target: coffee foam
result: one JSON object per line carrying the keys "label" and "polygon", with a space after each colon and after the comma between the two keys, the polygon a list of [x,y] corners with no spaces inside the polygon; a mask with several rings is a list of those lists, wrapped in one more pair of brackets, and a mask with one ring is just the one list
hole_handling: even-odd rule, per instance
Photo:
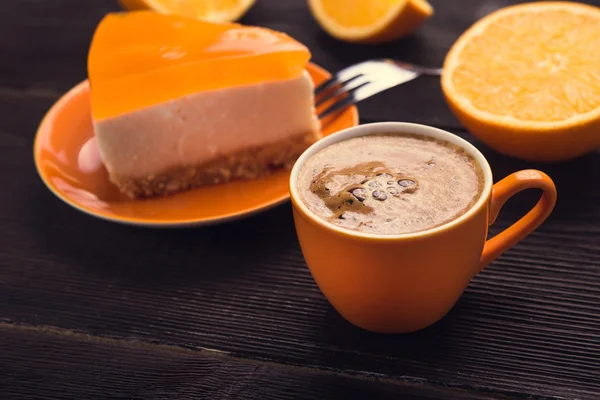
{"label": "coffee foam", "polygon": [[354,138],[326,147],[309,158],[299,171],[298,186],[301,198],[308,208],[319,217],[335,225],[362,232],[380,234],[398,234],[416,232],[433,228],[456,219],[467,211],[479,198],[483,189],[483,172],[472,156],[454,144],[423,136],[406,134],[384,134]]}

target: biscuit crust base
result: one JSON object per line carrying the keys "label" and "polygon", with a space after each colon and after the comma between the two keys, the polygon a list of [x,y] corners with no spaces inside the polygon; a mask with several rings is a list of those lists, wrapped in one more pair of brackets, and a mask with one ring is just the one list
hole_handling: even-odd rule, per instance
{"label": "biscuit crust base", "polygon": [[316,131],[308,134],[298,135],[284,140],[258,147],[250,148],[224,156],[221,156],[203,164],[177,167],[141,178],[124,177],[111,174],[110,179],[119,189],[123,193],[132,199],[166,196],[171,194],[205,185],[224,183],[239,179],[255,179],[269,174],[274,170],[282,168],[290,169],[301,153],[321,137]]}

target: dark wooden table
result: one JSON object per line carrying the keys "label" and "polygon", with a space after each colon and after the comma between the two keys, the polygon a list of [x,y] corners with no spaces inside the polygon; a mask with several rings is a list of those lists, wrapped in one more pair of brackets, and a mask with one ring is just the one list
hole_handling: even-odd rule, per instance
{"label": "dark wooden table", "polygon": [[[409,335],[377,335],[355,328],[335,313],[316,287],[304,263],[294,232],[289,203],[243,221],[211,227],[181,230],[150,230],[105,223],[77,212],[56,199],[40,182],[32,162],[32,143],[38,122],[51,104],[70,87],[86,77],[86,55],[93,29],[106,12],[119,9],[113,0],[2,0],[0,8],[0,381],[0,399],[350,399],[434,399],[541,398],[600,399],[600,152],[563,164],[539,165],[502,157],[475,140],[455,121],[443,101],[438,80],[418,79],[360,104],[362,122],[391,120],[417,122],[445,128],[474,142],[488,156],[497,179],[528,166],[545,170],[555,179],[559,192],[558,207],[544,226],[495,262],[473,280],[458,304],[444,320],[425,330]],[[432,65],[440,65],[449,46],[474,20],[512,1],[433,0],[437,14],[416,34],[389,46],[369,47],[341,44],[325,35],[313,21],[303,0],[260,0],[243,21],[288,32],[312,48],[314,61],[331,70],[371,57],[386,56]],[[524,193],[506,205],[491,233],[495,233],[522,215],[536,201],[536,193]]]}

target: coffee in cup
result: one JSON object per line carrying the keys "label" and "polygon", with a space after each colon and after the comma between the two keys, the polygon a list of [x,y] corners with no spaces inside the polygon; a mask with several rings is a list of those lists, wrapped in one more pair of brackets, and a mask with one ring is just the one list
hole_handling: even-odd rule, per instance
{"label": "coffee in cup", "polygon": [[298,187],[302,200],[313,213],[328,222],[349,229],[361,232],[389,235],[417,232],[437,227],[453,220],[464,214],[481,196],[484,184],[483,171],[472,155],[453,143],[427,136],[404,133],[386,133],[353,138],[334,144],[321,150],[308,159],[299,172]]}

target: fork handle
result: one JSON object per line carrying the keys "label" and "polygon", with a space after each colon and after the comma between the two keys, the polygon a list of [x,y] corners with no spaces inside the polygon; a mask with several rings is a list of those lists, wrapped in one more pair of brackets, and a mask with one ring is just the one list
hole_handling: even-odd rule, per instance
{"label": "fork handle", "polygon": [[401,68],[414,72],[420,75],[437,76],[441,76],[443,69],[441,68],[435,68],[419,66],[391,59],[386,59],[386,61],[394,64]]}

